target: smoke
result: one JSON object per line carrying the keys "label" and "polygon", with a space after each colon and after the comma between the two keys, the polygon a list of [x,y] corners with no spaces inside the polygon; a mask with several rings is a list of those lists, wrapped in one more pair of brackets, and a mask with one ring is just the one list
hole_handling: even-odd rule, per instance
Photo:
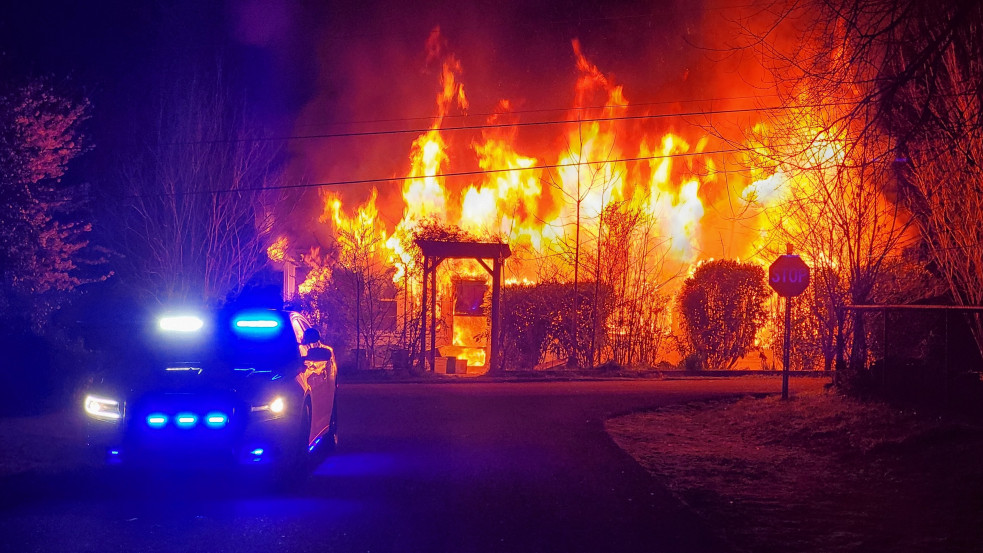
{"label": "smoke", "polygon": [[[569,118],[577,100],[578,48],[603,76],[622,86],[631,108],[630,114],[681,114],[712,111],[712,116],[662,117],[623,123],[626,134],[674,132],[695,146],[708,127],[748,129],[754,114],[726,118],[716,113],[750,106],[767,91],[766,73],[754,57],[737,50],[736,26],[753,9],[743,0],[640,2],[635,1],[554,3],[547,0],[480,4],[461,2],[333,2],[297,7],[285,0],[243,3],[237,8],[237,34],[242,42],[273,50],[285,86],[291,87],[296,114],[290,134],[306,138],[289,141],[288,179],[293,182],[321,183],[399,177],[408,174],[410,145],[418,134],[390,132],[394,130],[427,129],[433,123],[443,64],[453,55],[468,99],[468,109],[449,111],[443,126],[473,126],[486,122],[488,114],[503,112],[503,99],[518,121],[547,121]],[[709,180],[699,193],[708,205],[705,228],[715,228],[701,242],[720,245],[702,256],[727,255],[725,241],[734,240],[734,225],[726,222],[734,190],[744,187],[739,176],[726,174]],[[402,181],[332,186],[348,206],[366,202],[375,186],[381,218],[393,227],[403,214]],[[307,189],[280,222],[301,248],[315,244],[325,230],[316,224],[324,206],[315,189]],[[545,125],[520,129],[513,142],[517,151],[549,163],[569,138],[560,126]],[[471,144],[482,139],[480,130],[445,132],[450,161],[446,173],[478,170]],[[479,179],[448,179],[448,187],[458,192]],[[375,132],[380,134],[331,138],[317,136]]]}

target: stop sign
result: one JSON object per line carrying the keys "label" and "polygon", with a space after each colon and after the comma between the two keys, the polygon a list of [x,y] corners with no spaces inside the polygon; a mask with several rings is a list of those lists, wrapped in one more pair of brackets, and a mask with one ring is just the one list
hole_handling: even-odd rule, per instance
{"label": "stop sign", "polygon": [[781,255],[769,268],[769,285],[782,297],[793,297],[802,293],[807,287],[809,283],[810,272],[809,268],[798,255]]}

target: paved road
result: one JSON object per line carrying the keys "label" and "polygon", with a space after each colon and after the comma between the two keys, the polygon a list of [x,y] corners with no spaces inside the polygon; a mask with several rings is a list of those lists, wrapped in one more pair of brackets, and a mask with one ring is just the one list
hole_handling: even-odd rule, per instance
{"label": "paved road", "polygon": [[[278,493],[212,477],[165,478],[138,486],[120,484],[78,472],[49,476],[26,475],[0,480],[0,551],[376,551],[465,552],[474,551],[719,552],[728,550],[709,529],[687,511],[612,442],[602,428],[605,417],[651,406],[750,392],[774,392],[780,384],[777,379],[747,378],[730,380],[421,384],[343,384],[340,397],[341,448],[322,461],[304,488],[291,493]],[[793,387],[816,387],[815,381],[793,381]]]}

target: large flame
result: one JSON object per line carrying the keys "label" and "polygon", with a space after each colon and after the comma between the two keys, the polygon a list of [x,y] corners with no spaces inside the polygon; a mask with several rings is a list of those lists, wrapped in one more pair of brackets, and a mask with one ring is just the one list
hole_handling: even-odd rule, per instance
{"label": "large flame", "polygon": [[[452,55],[448,55],[441,61],[440,88],[436,98],[437,114],[428,132],[413,141],[410,154],[411,166],[403,187],[403,196],[405,203],[405,208],[400,226],[411,229],[418,221],[431,217],[436,217],[442,221],[446,221],[447,207],[447,195],[441,175],[443,168],[449,160],[441,130],[445,118],[453,108],[467,109],[468,103],[463,84],[458,79],[461,69],[460,61]],[[441,55],[439,30],[435,30],[428,42],[428,49],[431,58]]]}
{"label": "large flame", "polygon": [[[751,159],[753,167],[739,175],[724,169],[735,162],[708,147],[714,140],[693,126],[673,128],[663,119],[638,117],[622,86],[590,61],[577,41],[572,42],[578,77],[572,95],[572,105],[561,124],[550,123],[555,136],[532,147],[520,140],[520,117],[509,100],[502,99],[477,132],[456,124],[452,133],[444,123],[469,109],[459,59],[445,52],[436,32],[428,43],[429,59],[440,66],[433,121],[407,145],[408,164],[398,171],[402,202],[381,204],[375,188],[361,204],[346,207],[338,195],[324,191],[321,224],[330,225],[339,258],[371,255],[394,270],[392,279],[404,294],[417,294],[418,262],[412,243],[412,233],[428,220],[459,228],[476,236],[505,240],[515,252],[505,274],[506,282],[530,284],[542,278],[569,282],[576,276],[571,252],[580,257],[580,280],[602,279],[602,246],[608,241],[642,235],[645,242],[619,244],[626,253],[638,248],[641,266],[631,269],[646,281],[630,284],[652,294],[664,294],[663,285],[711,257],[757,258],[769,236],[764,224],[747,233],[728,214],[743,210],[763,221],[781,209],[790,191],[791,165],[825,164],[842,158],[834,139],[817,134],[788,166]],[[469,341],[464,328],[456,325],[445,338],[471,364],[484,364],[485,351]],[[442,266],[454,275],[487,278],[485,271],[473,261],[449,261]],[[318,290],[318,281],[332,277],[327,265],[315,263],[301,287],[302,294]],[[635,214],[644,231],[622,236],[613,234],[619,214]],[[753,158],[775,155],[765,144],[749,144],[742,155]],[[440,279],[441,294],[450,289],[451,277],[445,273]],[[720,231],[723,222],[730,224],[730,233]],[[443,307],[438,304],[439,320],[444,320]],[[281,255],[271,246],[270,257]],[[592,255],[594,266],[584,262]]]}
{"label": "large flame", "polygon": [[[470,143],[471,160],[461,160],[455,167],[474,162],[481,171],[471,182],[448,183],[447,168],[453,163],[443,125],[452,110],[466,110],[469,102],[460,78],[462,66],[455,56],[442,53],[440,34],[435,33],[427,44],[430,59],[440,59],[441,68],[433,123],[409,145],[409,166],[403,179],[401,214],[389,219],[400,221],[388,232],[379,221],[376,192],[354,212],[359,225],[377,227],[398,283],[415,264],[407,239],[424,219],[457,226],[475,235],[502,238],[521,253],[507,278],[529,282],[537,279],[542,268],[537,261],[556,256],[572,247],[592,248],[603,235],[604,211],[617,203],[648,214],[659,235],[665,237],[673,267],[652,269],[658,272],[674,272],[695,262],[701,254],[700,235],[705,210],[701,179],[709,176],[692,171],[692,164],[674,164],[676,156],[699,154],[706,145],[706,137],[698,137],[695,149],[681,137],[670,132],[655,134],[629,127],[625,119],[629,104],[622,87],[589,61],[576,40],[573,44],[578,77],[568,121],[557,140],[563,147],[552,154],[524,152],[518,147],[518,128],[509,124],[518,121],[508,100],[501,100],[495,114],[489,116],[480,137]],[[352,222],[341,215],[345,210],[338,195],[324,193],[325,216],[321,219],[339,229],[351,229]],[[456,263],[456,271],[482,274],[473,264]],[[571,279],[573,275],[569,268],[551,272],[552,278]],[[390,214],[394,206],[383,206]]]}

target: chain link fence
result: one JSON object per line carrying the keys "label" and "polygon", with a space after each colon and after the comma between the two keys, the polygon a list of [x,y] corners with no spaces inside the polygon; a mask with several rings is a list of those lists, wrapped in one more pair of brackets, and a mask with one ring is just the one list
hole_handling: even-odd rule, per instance
{"label": "chain link fence", "polygon": [[[857,305],[844,307],[847,317],[854,316],[862,318],[867,348],[867,366],[862,373],[864,389],[874,395],[902,405],[964,410],[983,411],[983,359],[971,332],[971,326],[983,313],[983,307],[942,306],[938,305]],[[845,354],[849,359],[849,347],[842,346],[848,350]]]}

